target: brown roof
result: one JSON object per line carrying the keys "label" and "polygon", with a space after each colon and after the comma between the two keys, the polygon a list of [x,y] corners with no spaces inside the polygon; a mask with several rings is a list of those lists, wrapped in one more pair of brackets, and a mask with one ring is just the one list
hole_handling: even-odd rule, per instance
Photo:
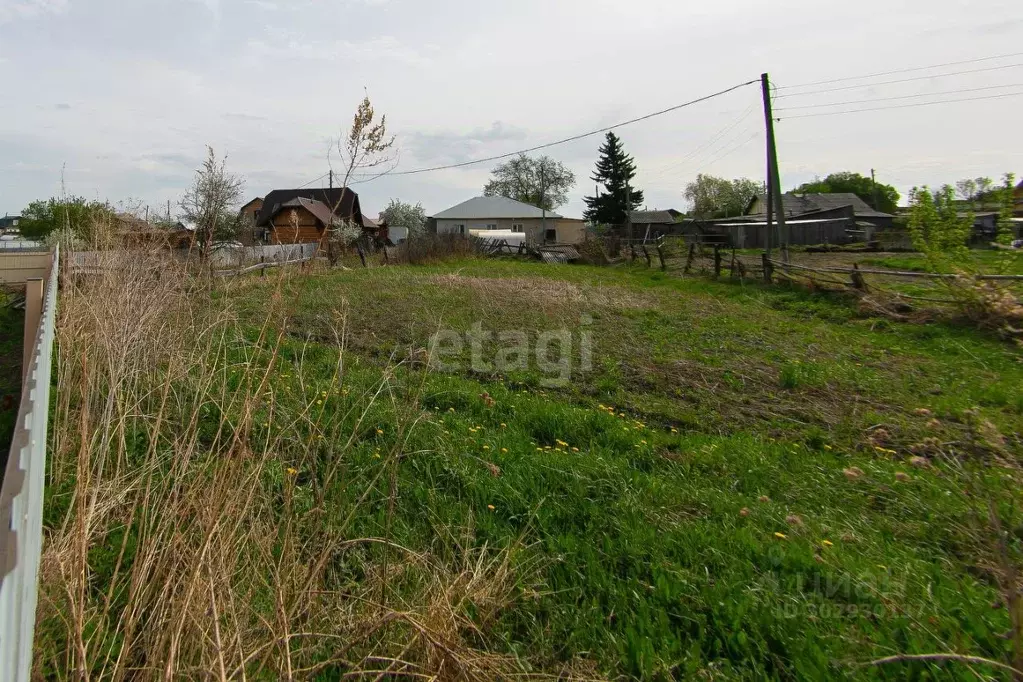
{"label": "brown roof", "polygon": [[[277,214],[285,203],[300,198],[320,203],[329,209],[337,207],[333,214],[338,218],[350,219],[361,225],[361,212],[358,195],[350,189],[334,188],[308,188],[306,189],[295,189],[273,190],[265,198],[255,222],[256,226],[263,227],[269,224],[273,216]],[[330,222],[328,217],[325,224]]]}
{"label": "brown roof", "polygon": [[363,214],[362,216],[363,227],[368,228],[376,228],[380,227],[380,222],[369,217]]}
{"label": "brown roof", "polygon": [[332,220],[330,208],[322,202],[301,197],[297,197],[278,205],[278,206],[273,216],[289,209],[298,208],[303,208],[313,215],[319,222],[325,226],[329,225]]}
{"label": "brown roof", "polygon": [[[802,193],[788,192],[783,195],[782,202],[785,213],[794,215],[819,211],[826,211],[851,206],[856,217],[875,218],[891,218],[891,215],[875,210],[854,193]],[[766,195],[759,195],[762,205],[766,205]],[[754,199],[749,203],[752,207]]]}

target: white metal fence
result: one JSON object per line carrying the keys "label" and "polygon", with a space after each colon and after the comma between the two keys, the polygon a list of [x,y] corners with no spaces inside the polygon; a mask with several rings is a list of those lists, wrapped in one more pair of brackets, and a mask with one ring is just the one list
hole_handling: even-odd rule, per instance
{"label": "white metal fence", "polygon": [[212,265],[220,267],[242,267],[262,262],[283,262],[303,259],[313,256],[318,245],[313,242],[303,244],[264,245],[245,247],[226,247],[215,249],[210,256],[210,261]]}
{"label": "white metal fence", "polygon": [[[52,352],[55,332],[59,249],[55,249],[44,285],[41,312],[37,329],[26,334],[26,363],[21,401],[0,494],[0,679],[4,682],[30,682],[32,663],[32,647],[36,614],[38,575],[42,544],[42,515],[46,460]],[[33,282],[29,282],[27,295],[31,295]],[[28,314],[30,303],[27,299],[25,308]]]}

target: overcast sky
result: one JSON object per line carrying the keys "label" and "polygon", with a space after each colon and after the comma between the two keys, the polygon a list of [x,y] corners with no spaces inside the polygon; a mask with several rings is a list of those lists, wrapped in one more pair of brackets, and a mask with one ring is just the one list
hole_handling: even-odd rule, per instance
{"label": "overcast sky", "polygon": [[[5,93],[0,110],[0,213],[20,211],[29,201],[59,193],[62,167],[66,192],[114,201],[133,198],[171,211],[209,145],[228,156],[228,167],[245,177],[247,197],[304,184],[326,172],[329,142],[348,123],[365,89],[397,138],[400,170],[465,161],[547,142],[672,106],[770,72],[780,95],[861,84],[856,80],[785,91],[788,85],[1023,52],[1023,1],[869,0],[836,3],[831,0],[718,0],[696,3],[679,0],[24,0],[0,0],[0,77]],[[876,103],[779,111],[778,143],[784,188],[841,169],[876,174],[905,193],[910,186],[1023,170],[1023,96],[839,115],[787,118],[799,114],[926,102],[906,95],[941,92],[930,100],[985,97],[1023,91],[1023,54],[981,62],[870,79],[872,83],[967,70],[975,73],[777,99],[777,108],[906,96]],[[618,130],[638,166],[637,182],[650,208],[685,208],[681,189],[698,173],[763,178],[764,138],[759,85]],[[357,187],[365,213],[375,215],[391,197],[422,203],[430,214],[481,193],[492,163],[468,168],[377,180]],[[568,164],[579,180],[561,214],[580,216],[601,135],[553,148],[546,153]]]}

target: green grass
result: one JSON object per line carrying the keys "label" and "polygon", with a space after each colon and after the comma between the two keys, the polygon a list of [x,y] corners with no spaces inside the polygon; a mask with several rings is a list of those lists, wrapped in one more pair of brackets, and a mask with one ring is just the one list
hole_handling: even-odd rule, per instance
{"label": "green grass", "polygon": [[[284,284],[289,336],[274,390],[300,404],[321,398],[323,410],[351,410],[387,368],[398,364],[390,400],[377,402],[346,464],[346,490],[359,491],[392,465],[393,487],[374,489],[370,511],[357,517],[352,533],[385,537],[419,551],[451,552],[454,529],[470,529],[474,548],[526,545],[520,598],[487,628],[487,646],[549,670],[583,658],[603,674],[659,679],[705,676],[746,679],[819,679],[826,676],[973,678],[966,666],[903,663],[883,671],[849,665],[894,653],[962,652],[1007,661],[1009,620],[987,562],[973,493],[950,467],[909,468],[910,448],[931,436],[969,451],[973,422],[988,420],[1015,444],[1023,427],[1023,368],[1018,350],[970,329],[935,324],[915,326],[858,316],[841,297],[694,279],[682,280],[642,268],[557,267],[498,260],[356,270],[292,279]],[[436,329],[468,330],[476,323],[491,331],[592,333],[594,345],[592,369],[574,371],[567,385],[547,386],[553,373],[538,367],[472,370],[468,346],[449,358],[455,369],[429,372],[417,363]],[[266,316],[274,283],[252,279],[228,295],[254,324]],[[1021,520],[1003,470],[970,465],[1013,525]],[[332,387],[334,330],[342,320],[347,331],[345,395]],[[415,429],[398,435],[391,426],[403,409],[423,410]],[[493,340],[482,344],[482,357],[493,358],[503,345]],[[321,473],[303,470],[299,483]],[[302,357],[302,376],[290,373]],[[573,368],[582,362],[573,345]]]}

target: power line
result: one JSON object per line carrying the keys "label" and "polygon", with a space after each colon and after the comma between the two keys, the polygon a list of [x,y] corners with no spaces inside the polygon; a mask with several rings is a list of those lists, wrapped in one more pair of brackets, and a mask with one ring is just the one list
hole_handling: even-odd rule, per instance
{"label": "power line", "polygon": [[690,159],[699,155],[700,153],[710,149],[720,141],[725,139],[729,133],[747,119],[748,119],[757,103],[752,104],[733,121],[679,159],[659,168],[653,169],[654,177],[658,177],[665,172],[684,166]]}
{"label": "power line", "polygon": [[1022,92],[976,97],[946,100],[909,104],[840,111],[803,114],[783,117],[778,120],[783,120],[812,117],[876,111],[917,107],[959,102],[963,102],[996,99],[1023,95]]}
{"label": "power line", "polygon": [[899,74],[966,64],[1023,56],[1023,52],[1005,54],[926,66],[901,69],[856,76],[845,77],[805,83],[788,86],[779,86],[774,89],[783,90],[856,80]]}
{"label": "power line", "polygon": [[301,189],[318,181],[321,180],[329,175],[329,172],[328,172],[300,186],[296,189]]}
{"label": "power line", "polygon": [[761,131],[756,131],[740,143],[722,154],[718,156],[711,161],[703,164],[703,168],[708,168],[719,161],[720,161],[735,152],[744,147],[751,141],[760,135]]}
{"label": "power line", "polygon": [[903,79],[873,82],[805,92],[778,95],[776,99],[797,96],[804,96],[884,85],[895,84],[953,76],[992,71],[1023,66],[1023,63],[1013,64],[937,74],[932,74]]}
{"label": "power line", "polygon": [[534,152],[585,138],[656,117],[715,98],[760,81],[756,79],[741,83],[720,91],[677,105],[619,123],[540,145],[499,155],[453,164],[415,169],[414,170],[385,172],[353,184],[365,184],[385,175],[398,176],[410,175],[464,167],[503,159],[522,154]]}
{"label": "power line", "polygon": [[786,111],[803,109],[857,104],[908,99],[983,91],[1006,88],[1017,87],[1023,87],[1023,84],[1010,84],[944,91],[940,92],[922,93],[908,95],[869,99],[855,100],[840,102],[823,103],[804,105],[775,109],[775,111]]}

